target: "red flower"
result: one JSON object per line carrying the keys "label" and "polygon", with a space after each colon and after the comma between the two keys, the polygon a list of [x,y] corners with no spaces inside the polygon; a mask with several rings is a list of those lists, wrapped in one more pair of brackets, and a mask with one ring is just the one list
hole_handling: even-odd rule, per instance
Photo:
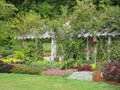
{"label": "red flower", "polygon": [[98,43],[96,41],[92,41],[91,43],[90,41],[90,44],[95,45]]}
{"label": "red flower", "polygon": [[89,51],[85,49],[85,50],[82,51],[85,52],[85,53]]}

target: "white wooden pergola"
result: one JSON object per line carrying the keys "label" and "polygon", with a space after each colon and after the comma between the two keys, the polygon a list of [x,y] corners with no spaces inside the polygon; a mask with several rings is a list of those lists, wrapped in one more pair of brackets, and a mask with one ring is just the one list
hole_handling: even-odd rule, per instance
{"label": "white wooden pergola", "polygon": [[[108,57],[107,58],[109,62],[110,60],[110,51],[111,53],[110,49],[111,43],[111,38],[118,36],[120,36],[120,32],[114,31],[108,31],[108,29],[103,29],[105,30],[102,30],[98,32],[94,32],[94,34],[92,34],[88,32],[86,33],[82,32],[78,34],[78,38],[84,37],[85,39],[86,37],[87,42],[86,46],[87,50],[86,55],[87,53],[86,58],[86,60],[89,60],[89,38],[92,37],[94,42],[95,40],[97,43],[97,38],[100,37],[106,37],[108,40],[108,48],[107,46]],[[96,65],[96,61],[97,57],[96,59],[97,55],[97,45],[94,45],[94,62]]]}
{"label": "white wooden pergola", "polygon": [[31,39],[36,39],[35,43],[38,44],[38,40],[40,39],[44,39],[49,38],[47,39],[51,38],[51,56],[50,60],[53,61],[54,61],[54,59],[56,56],[56,47],[55,38],[55,34],[56,33],[52,32],[51,33],[47,31],[43,34],[33,34],[19,35],[14,38],[17,39],[21,40],[21,46],[24,46],[24,40]]}

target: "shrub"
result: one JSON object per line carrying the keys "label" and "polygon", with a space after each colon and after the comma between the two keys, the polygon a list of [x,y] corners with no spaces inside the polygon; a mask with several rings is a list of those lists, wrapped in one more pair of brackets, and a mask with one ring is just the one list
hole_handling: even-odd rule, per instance
{"label": "shrub", "polygon": [[10,72],[13,67],[13,65],[5,64],[6,63],[1,63],[0,66],[0,73],[10,73]]}
{"label": "shrub", "polygon": [[4,52],[0,54],[1,57],[5,57],[13,54],[14,53],[8,52]]}
{"label": "shrub", "polygon": [[80,57],[79,59],[67,58],[69,59],[65,60],[62,66],[62,69],[69,69],[73,67],[81,65],[83,61]]}
{"label": "shrub", "polygon": [[62,69],[69,69],[73,67],[74,67],[76,61],[72,58],[68,58],[65,62],[64,60],[64,63],[62,67]]}
{"label": "shrub", "polygon": [[19,59],[23,60],[24,58],[24,52],[22,51],[15,51],[15,54],[14,52],[13,57],[17,58],[15,59]]}
{"label": "shrub", "polygon": [[63,62],[53,62],[44,60],[42,61],[34,62],[30,63],[30,65],[35,66],[37,66],[41,68],[51,69],[52,68],[62,68],[63,64]]}
{"label": "shrub", "polygon": [[45,68],[41,68],[36,66],[32,66],[23,64],[17,64],[16,66],[15,64],[11,71],[12,73],[16,73],[27,74],[41,74],[42,71],[47,70]]}
{"label": "shrub", "polygon": [[120,61],[112,61],[108,63],[107,63],[104,68],[103,73],[103,78],[108,81],[111,81],[120,82]]}

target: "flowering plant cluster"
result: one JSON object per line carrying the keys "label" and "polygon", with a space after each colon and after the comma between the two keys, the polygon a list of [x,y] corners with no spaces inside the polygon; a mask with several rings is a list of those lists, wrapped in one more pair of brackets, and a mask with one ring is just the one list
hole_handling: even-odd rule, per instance
{"label": "flowering plant cluster", "polygon": [[43,71],[42,74],[45,75],[49,75],[62,76],[67,76],[71,74],[73,72],[77,70],[73,69],[70,69],[62,70],[58,68],[54,68],[50,69],[46,70],[48,71]]}

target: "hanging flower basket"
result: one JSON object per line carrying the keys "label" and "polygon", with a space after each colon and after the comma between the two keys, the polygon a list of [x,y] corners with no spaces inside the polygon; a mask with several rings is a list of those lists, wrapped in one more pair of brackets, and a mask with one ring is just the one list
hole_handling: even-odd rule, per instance
{"label": "hanging flower basket", "polygon": [[92,41],[91,43],[90,41],[90,44],[95,45],[98,43],[96,41]]}

